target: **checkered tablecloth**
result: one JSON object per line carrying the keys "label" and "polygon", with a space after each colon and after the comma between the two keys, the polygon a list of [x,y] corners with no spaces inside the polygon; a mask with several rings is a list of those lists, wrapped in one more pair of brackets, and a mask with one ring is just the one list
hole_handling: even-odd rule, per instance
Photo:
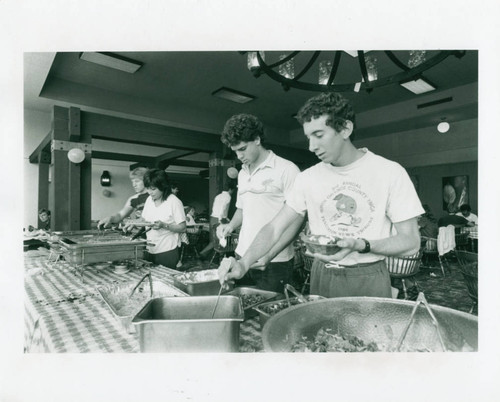
{"label": "checkered tablecloth", "polygon": [[[125,274],[117,274],[110,267],[100,270],[92,268],[84,270],[83,275],[64,261],[53,264],[47,263],[47,255],[25,255],[25,330],[24,343],[26,352],[64,352],[68,353],[117,352],[139,352],[138,334],[129,334],[109,309],[96,290],[96,286],[128,282],[138,282],[144,274],[148,272],[145,268],[134,269]],[[245,352],[263,351],[258,320],[254,318],[241,324],[240,329],[240,351]],[[161,266],[153,266],[151,270],[153,279],[169,283],[173,283],[172,270]]]}
{"label": "checkered tablecloth", "polygon": [[478,239],[478,227],[476,224],[475,226],[469,227],[463,227],[462,230],[463,233],[468,233],[468,237],[472,239]]}

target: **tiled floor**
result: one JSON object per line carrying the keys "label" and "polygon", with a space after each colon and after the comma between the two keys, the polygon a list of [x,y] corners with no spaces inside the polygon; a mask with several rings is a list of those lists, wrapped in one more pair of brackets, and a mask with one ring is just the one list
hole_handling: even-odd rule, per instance
{"label": "tiled floor", "polygon": [[[444,278],[441,272],[438,261],[430,261],[429,265],[433,267],[432,269],[422,267],[419,272],[415,277],[421,292],[423,292],[428,302],[450,308],[466,312],[470,312],[473,303],[468,293],[465,280],[458,267],[456,259],[451,255],[447,260],[445,275]],[[209,268],[209,260],[201,261],[193,255],[185,255],[181,270],[200,270],[218,267],[218,258],[214,258],[214,262]],[[297,265],[291,285],[300,290],[305,279],[304,271]],[[398,298],[404,298],[400,281],[396,280],[392,285],[401,289]],[[416,299],[416,292],[410,290],[409,295],[413,295]],[[478,315],[477,307],[473,309],[473,314]]]}

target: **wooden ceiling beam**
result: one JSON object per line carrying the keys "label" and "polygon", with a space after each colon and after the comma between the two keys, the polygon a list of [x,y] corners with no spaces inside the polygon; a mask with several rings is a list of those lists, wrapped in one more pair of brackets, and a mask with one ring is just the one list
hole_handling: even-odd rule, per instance
{"label": "wooden ceiling beam", "polygon": [[46,136],[40,143],[37,148],[33,151],[29,157],[29,162],[32,163],[39,163],[39,158],[42,152],[49,152],[50,154],[50,146],[52,138],[52,131],[46,135]]}
{"label": "wooden ceiling beam", "polygon": [[82,132],[89,133],[93,138],[114,141],[189,150],[200,152],[222,152],[222,143],[217,135],[174,127],[111,116],[87,112],[81,112],[81,119]]}
{"label": "wooden ceiling beam", "polygon": [[121,161],[141,162],[150,163],[154,163],[156,158],[151,157],[129,154],[98,151],[92,151],[92,159],[103,159]]}

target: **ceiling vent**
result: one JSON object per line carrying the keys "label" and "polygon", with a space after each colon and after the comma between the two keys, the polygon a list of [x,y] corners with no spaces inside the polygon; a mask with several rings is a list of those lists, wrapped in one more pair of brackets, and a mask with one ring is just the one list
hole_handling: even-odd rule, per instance
{"label": "ceiling vent", "polygon": [[255,99],[255,96],[251,95],[225,87],[222,87],[212,93],[212,95],[217,97],[241,104],[247,103]]}
{"label": "ceiling vent", "polygon": [[129,73],[134,73],[142,67],[143,63],[138,61],[134,60],[115,54],[108,52],[82,52],[79,56],[81,60],[88,61],[106,67],[122,71]]}
{"label": "ceiling vent", "polygon": [[446,97],[448,98],[444,98],[437,100],[417,105],[417,109],[420,109],[429,107],[444,103],[451,102],[453,99],[453,97]]}

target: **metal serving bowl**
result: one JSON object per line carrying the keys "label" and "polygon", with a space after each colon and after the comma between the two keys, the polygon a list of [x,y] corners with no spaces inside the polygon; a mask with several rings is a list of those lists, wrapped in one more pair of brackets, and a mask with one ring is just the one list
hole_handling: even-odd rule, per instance
{"label": "metal serving bowl", "polygon": [[321,328],[330,328],[342,336],[353,335],[366,342],[375,342],[379,345],[386,345],[388,350],[394,350],[411,319],[411,323],[402,345],[401,351],[415,351],[420,350],[443,351],[443,344],[446,351],[478,351],[478,320],[476,316],[436,305],[429,305],[439,325],[440,333],[443,343],[441,341],[428,311],[422,303],[417,307],[413,319],[410,318],[416,302],[383,298],[365,297],[346,297],[320,300],[291,307],[275,315],[268,320],[262,331],[262,338],[265,351],[272,352],[289,352],[294,344],[306,337],[311,341]]}
{"label": "metal serving bowl", "polygon": [[314,235],[308,236],[304,234],[301,234],[300,238],[307,250],[311,253],[319,253],[325,255],[333,255],[337,253],[341,248],[335,244],[320,244],[318,241],[314,240],[317,236]]}

